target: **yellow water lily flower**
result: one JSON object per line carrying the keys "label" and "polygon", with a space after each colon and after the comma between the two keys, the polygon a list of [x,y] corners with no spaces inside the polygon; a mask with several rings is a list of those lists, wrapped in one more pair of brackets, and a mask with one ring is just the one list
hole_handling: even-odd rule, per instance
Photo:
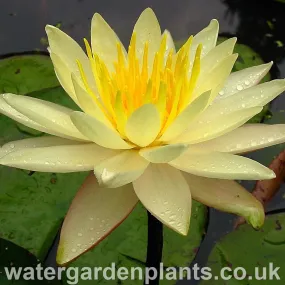
{"label": "yellow water lily flower", "polygon": [[62,86],[83,112],[75,111],[55,104],[30,97],[11,94],[0,95],[0,112],[27,126],[52,135],[7,143],[0,149],[0,164],[35,171],[62,173],[93,170],[95,174],[89,176],[75,198],[65,220],[62,230],[57,260],[59,264],[64,264],[76,258],[100,241],[128,216],[139,200],[162,223],[181,234],[186,235],[189,228],[192,198],[214,208],[243,216],[255,227],[262,226],[264,218],[263,206],[234,179],[254,180],[275,178],[274,172],[259,163],[237,154],[285,142],[285,125],[243,124],[261,111],[264,106],[285,90],[285,80],[275,80],[257,85],[269,70],[272,63],[252,67],[230,74],[237,57],[233,52],[236,39],[231,38],[216,46],[218,31],[218,23],[215,19],[203,30],[193,37],[191,36],[177,52],[169,31],[162,33],[154,12],[148,8],[140,16],[134,28],[127,52],[116,34],[98,13],[92,18],[91,45],[85,40],[87,53],[65,33],[52,26],[46,26],[49,43],[49,50],[56,74]]}

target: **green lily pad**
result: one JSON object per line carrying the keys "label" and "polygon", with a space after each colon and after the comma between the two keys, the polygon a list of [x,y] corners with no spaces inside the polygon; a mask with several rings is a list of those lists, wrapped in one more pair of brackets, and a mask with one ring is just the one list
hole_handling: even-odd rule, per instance
{"label": "green lily pad", "polygon": [[[211,268],[213,276],[217,276],[218,280],[213,279],[201,281],[201,285],[207,284],[216,285],[247,285],[264,284],[269,285],[282,284],[281,280],[285,280],[284,262],[285,240],[285,213],[266,216],[267,218],[262,229],[258,231],[254,230],[250,225],[242,225],[236,230],[225,237],[219,242],[218,242],[210,255],[207,266]],[[231,279],[229,280],[221,280],[220,271],[223,267],[229,267],[233,273],[236,268],[241,267],[246,270],[247,277],[243,280]],[[277,272],[280,278],[280,280],[275,279],[276,278],[269,279],[270,275],[269,274],[270,262],[274,268],[281,267]],[[259,276],[262,276],[263,268],[267,268],[267,276],[265,280],[257,280],[255,272],[259,272]],[[242,272],[240,270],[238,276],[237,274],[238,279]],[[272,275],[272,277],[277,277],[276,275]]]}
{"label": "green lily pad", "polygon": [[[2,166],[0,166],[0,178],[1,182],[0,195],[0,237],[7,239],[28,250],[39,258],[43,259],[51,245],[71,202],[73,197],[88,173],[74,173],[64,174],[42,173],[32,173],[23,170]],[[18,123],[2,115],[0,116],[1,144],[14,140],[31,137],[33,136],[18,128]],[[67,106],[73,106],[74,104],[65,93],[61,87],[58,87],[36,92],[29,94],[35,97],[55,102]]]}
{"label": "green lily pad", "polygon": [[[29,267],[35,268],[39,263],[36,257],[26,250],[6,240],[0,239],[0,284],[3,285],[13,285],[11,284],[22,285],[37,284],[40,282],[37,280],[24,280],[23,275],[25,273],[23,269]],[[18,280],[14,278],[9,277],[6,271],[11,274],[13,269],[22,274]],[[51,281],[43,280],[42,279],[41,284],[46,285],[60,285],[59,281],[55,280]],[[44,269],[43,265],[40,266]],[[37,277],[35,272],[35,278]]]}
{"label": "green lily pad", "polygon": [[25,94],[46,88],[54,87],[60,85],[55,75],[52,63],[49,56],[43,55],[37,54],[39,55],[33,54],[35,55],[18,55],[10,57],[0,60],[0,72],[1,76],[0,81],[0,93],[6,93]]}
{"label": "green lily pad", "polygon": [[[28,250],[40,259],[44,259],[45,256],[52,243],[75,193],[88,173],[57,174],[47,173],[30,173],[26,171],[8,167],[0,166],[0,179],[1,183],[0,192],[0,237],[9,240],[18,245]],[[0,72],[2,75],[0,79],[0,92],[28,93],[27,96],[31,96],[42,99],[51,101],[69,107],[76,108],[73,102],[61,87],[55,87],[58,83],[49,57],[41,55],[28,55],[26,56],[16,56],[4,59],[0,61]],[[0,145],[13,140],[17,140],[44,134],[33,130],[22,125],[14,121],[3,115],[0,115],[0,126],[1,132]]]}
{"label": "green lily pad", "polygon": [[[111,265],[111,263],[116,263],[116,267],[124,267],[128,268],[135,267],[145,268],[147,244],[147,214],[145,208],[139,203],[130,216],[103,241],[93,249],[69,265],[81,268],[86,267],[106,267]],[[193,200],[192,214],[189,233],[186,237],[182,236],[166,227],[164,227],[164,237],[163,256],[162,261],[165,267],[182,266],[188,266],[195,256],[205,231],[207,220],[207,212],[206,207]],[[142,284],[142,280],[105,280],[99,272],[99,279],[95,284]],[[94,280],[80,280],[78,284],[94,284]],[[175,281],[161,281],[161,284],[175,284]]]}

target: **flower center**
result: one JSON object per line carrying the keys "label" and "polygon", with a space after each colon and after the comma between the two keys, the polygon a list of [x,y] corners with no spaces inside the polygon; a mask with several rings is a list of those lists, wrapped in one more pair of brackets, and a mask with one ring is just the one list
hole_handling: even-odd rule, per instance
{"label": "flower center", "polygon": [[114,71],[110,72],[103,61],[96,53],[92,53],[88,40],[84,39],[88,55],[99,94],[94,94],[88,83],[81,63],[77,61],[83,82],[87,91],[121,135],[125,137],[124,131],[126,122],[129,116],[137,109],[143,105],[150,103],[156,105],[161,117],[161,135],[179,114],[189,103],[200,72],[200,61],[202,45],[197,47],[192,67],[190,66],[189,53],[193,38],[192,35],[175,55],[173,49],[167,50],[167,39],[166,35],[162,38],[159,50],[155,53],[153,64],[150,68],[148,64],[149,50],[149,43],[145,42],[142,56],[140,60],[136,51],[136,34],[133,33],[130,43],[127,56],[124,54],[123,49],[120,43],[117,44],[117,62],[114,63]]}

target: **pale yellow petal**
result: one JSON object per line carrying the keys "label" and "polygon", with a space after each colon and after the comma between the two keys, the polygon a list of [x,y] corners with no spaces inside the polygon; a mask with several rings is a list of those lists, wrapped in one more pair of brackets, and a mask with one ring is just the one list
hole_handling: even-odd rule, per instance
{"label": "pale yellow petal", "polygon": [[57,263],[60,265],[65,265],[79,256],[89,250],[101,241],[123,221],[128,216],[135,206],[138,200],[134,192],[131,184],[115,189],[111,189],[101,188],[98,184],[93,174],[86,179],[86,180],[77,194],[71,205],[64,221],[60,236],[60,240],[57,255]]}
{"label": "pale yellow petal", "polygon": [[74,74],[71,75],[71,76],[75,92],[80,106],[84,112],[94,117],[98,120],[103,123],[107,126],[111,128],[113,128],[113,126],[110,122],[106,117],[102,110],[100,108],[96,103],[94,98],[84,89]]}
{"label": "pale yellow petal", "polygon": [[173,50],[173,54],[177,53],[176,52],[176,50],[174,42],[170,32],[167,30],[165,30],[162,35],[162,39],[165,35],[166,37],[166,51],[164,57],[165,63],[167,59],[167,57],[168,55],[171,50]]}
{"label": "pale yellow petal", "polygon": [[[1,94],[0,97],[0,113],[12,119],[17,122],[22,124],[28,127],[32,128],[41,132],[43,132],[51,134],[56,134],[52,132],[51,132],[45,127],[37,123],[20,113],[7,103],[4,99],[5,94]],[[14,95],[17,96],[19,95]]]}
{"label": "pale yellow petal", "polygon": [[116,188],[132,182],[141,176],[149,164],[149,162],[139,155],[137,151],[131,150],[127,150],[95,166],[94,171],[96,177],[100,186],[111,188]]}
{"label": "pale yellow petal", "polygon": [[198,115],[202,113],[207,106],[208,103],[211,95],[211,91],[208,91],[203,94],[190,103],[176,118],[171,125],[170,125],[159,139],[159,141],[170,141],[178,136],[184,131],[188,128],[190,122],[194,120]]}
{"label": "pale yellow petal", "polygon": [[218,21],[214,19],[214,20],[211,21],[209,25],[194,36],[192,44],[190,50],[190,60],[191,64],[193,62],[195,53],[197,48],[199,44],[202,44],[202,49],[201,56],[204,57],[209,51],[213,49],[216,45],[219,29],[219,25]]}
{"label": "pale yellow petal", "polygon": [[252,226],[256,228],[260,228],[263,224],[265,216],[264,209],[262,205],[255,197],[239,184],[233,181],[229,180],[224,180],[201,177],[193,175],[187,173],[183,173],[184,176],[191,190],[192,198],[210,207],[216,208],[218,210],[233,213],[244,217]]}
{"label": "pale yellow petal", "polygon": [[202,120],[208,120],[215,117],[219,114],[226,114],[247,108],[259,106],[264,106],[268,103],[274,99],[285,90],[285,79],[280,79],[271,81],[251,87],[227,97],[213,104],[206,111],[200,118]]}
{"label": "pale yellow petal", "polygon": [[133,146],[126,142],[120,137],[119,133],[112,129],[107,126],[95,118],[91,116],[81,112],[73,112],[70,117],[73,123],[80,132],[85,136],[99,145],[107,148],[116,149],[129,149],[133,147]]}
{"label": "pale yellow petal", "polygon": [[71,97],[76,104],[78,104],[78,102],[71,79],[71,72],[66,65],[59,56],[52,52],[50,54],[51,59],[53,63],[56,75],[61,85],[69,96]]}
{"label": "pale yellow petal", "polygon": [[93,169],[95,165],[108,158],[116,154],[116,152],[99,146],[93,143],[89,144],[71,145],[64,145],[47,147],[31,148],[25,148],[9,153],[0,159],[0,165],[4,165],[33,171],[62,173],[86,171]]}
{"label": "pale yellow petal", "polygon": [[59,29],[50,25],[46,25],[46,32],[48,37],[50,52],[58,55],[70,71],[75,74],[79,78],[81,78],[77,63],[76,61],[79,60],[82,65],[88,81],[92,88],[95,88],[95,81],[92,72],[90,63],[88,58],[78,43],[77,43],[69,36],[65,33]]}
{"label": "pale yellow petal", "polygon": [[7,94],[3,94],[5,101],[19,112],[36,122],[50,130],[54,132],[60,133],[66,136],[71,137],[75,139],[87,141],[89,140],[79,132],[73,124],[70,118],[70,114],[74,111],[67,108],[53,103],[35,98],[30,97],[21,95]]}
{"label": "pale yellow petal", "polygon": [[192,123],[187,130],[182,135],[175,139],[170,142],[173,143],[189,143],[193,144],[209,140],[218,137],[239,127],[245,123],[251,118],[262,110],[262,107],[256,107],[234,112],[229,114],[224,115],[220,115],[216,117],[212,120],[204,121],[197,120]]}
{"label": "pale yellow petal", "polygon": [[258,124],[247,124],[237,129],[217,138],[196,145],[197,148],[212,151],[216,151],[232,153],[243,153],[267,147],[285,142],[285,125],[283,124],[270,125]]}
{"label": "pale yellow petal", "polygon": [[78,141],[70,140],[58,137],[52,136],[41,136],[43,137],[31,138],[30,138],[14,141],[4,144],[0,149],[0,158],[11,152],[12,152],[27,148],[36,148],[47,147],[63,145],[73,145],[77,144],[78,146],[79,142]]}
{"label": "pale yellow petal", "polygon": [[114,62],[118,62],[117,53],[117,43],[121,44],[123,50],[123,54],[126,55],[126,52],[117,35],[99,13],[95,13],[92,19],[91,30],[91,35],[92,51],[96,54],[103,60],[109,71],[114,71]]}
{"label": "pale yellow petal", "polygon": [[150,164],[149,166],[140,178],[133,182],[135,192],[142,203],[150,213],[167,226],[177,232],[186,236],[189,228],[191,212],[191,195],[189,187],[181,172],[165,164]]}
{"label": "pale yellow petal", "polygon": [[197,149],[191,149],[191,146],[183,155],[169,163],[172,166],[186,172],[200,176],[212,178],[227,179],[259,180],[264,179],[271,179],[276,177],[273,171],[257,162],[248,158],[227,153],[198,151]]}
{"label": "pale yellow petal", "polygon": [[195,98],[206,91],[211,90],[212,90],[211,100],[212,98],[212,100],[217,96],[219,91],[221,90],[233,67],[238,55],[237,54],[233,54],[229,56],[228,56],[224,59],[214,68],[213,68],[209,74],[201,74],[198,79],[197,85],[194,90],[193,94],[193,98]]}
{"label": "pale yellow petal", "polygon": [[242,90],[253,86],[259,83],[259,82],[268,72],[272,66],[273,62],[272,62],[260,65],[251,67],[235,72],[232,73],[228,78],[225,83],[222,90],[219,92],[219,96],[215,99],[218,100],[230,96]]}
{"label": "pale yellow petal", "polygon": [[138,153],[147,160],[153,163],[166,163],[171,161],[183,154],[188,148],[188,144],[171,144],[173,145],[168,145],[153,147],[141,149]]}
{"label": "pale yellow petal", "polygon": [[155,14],[151,8],[147,8],[142,12],[135,25],[133,31],[136,35],[137,40],[136,45],[136,53],[140,63],[141,63],[143,59],[144,47],[147,41],[149,45],[148,52],[149,50],[148,57],[148,67],[152,69],[152,66],[155,54],[158,50],[160,46],[161,38],[161,31],[160,26]]}
{"label": "pale yellow petal", "polygon": [[152,104],[145,104],[132,113],[127,122],[126,127],[126,134],[129,140],[135,144],[144,147],[150,144],[154,141],[158,134],[161,126],[159,113],[156,107]]}
{"label": "pale yellow petal", "polygon": [[213,68],[215,68],[220,62],[233,53],[233,50],[237,39],[235,38],[230,38],[217,46],[210,51],[207,55],[202,58],[201,63],[201,71],[200,76],[205,78],[206,74],[209,74]]}

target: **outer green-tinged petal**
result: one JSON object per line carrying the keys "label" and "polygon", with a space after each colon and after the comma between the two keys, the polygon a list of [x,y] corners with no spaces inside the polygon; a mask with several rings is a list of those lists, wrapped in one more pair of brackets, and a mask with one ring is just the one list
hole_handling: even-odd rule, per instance
{"label": "outer green-tinged petal", "polygon": [[223,60],[227,57],[231,55],[233,52],[234,46],[236,42],[237,38],[230,38],[217,46],[210,51],[206,56],[202,58],[201,63],[201,72],[200,76],[205,76],[205,74],[209,74],[209,72]]}
{"label": "outer green-tinged petal", "polygon": [[48,129],[41,125],[37,123],[20,113],[9,105],[4,99],[4,95],[6,94],[1,94],[0,97],[0,113],[5,115],[14,120],[26,126],[42,132],[50,133],[51,134],[56,134],[54,133],[49,131]]}
{"label": "outer green-tinged petal", "polygon": [[159,139],[159,141],[169,141],[175,138],[181,134],[182,132],[186,130],[189,125],[190,122],[192,121],[206,108],[209,101],[211,95],[211,91],[207,91],[197,98],[186,107],[176,118],[171,125],[170,125]]}
{"label": "outer green-tinged petal", "polygon": [[154,147],[141,149],[139,152],[140,155],[149,161],[153,163],[165,163],[169,162],[178,157],[186,151],[188,147],[188,145],[184,144],[171,144],[173,145],[169,145]]}
{"label": "outer green-tinged petal", "polygon": [[285,90],[285,79],[275,80],[260,84],[234,94],[219,101],[208,108],[200,117],[200,121],[208,121],[216,117],[221,114],[225,115],[242,109],[254,107],[259,106],[264,106],[275,98],[281,93]]}
{"label": "outer green-tinged petal", "polygon": [[75,259],[93,247],[101,241],[123,221],[128,216],[135,206],[138,200],[134,192],[131,184],[115,189],[100,188],[93,174],[86,179],[86,180],[73,201],[65,219],[62,227],[57,257],[57,262],[59,265],[63,265]]}
{"label": "outer green-tinged petal", "polygon": [[78,104],[78,100],[77,100],[74,89],[71,79],[71,72],[69,68],[67,66],[62,60],[59,56],[52,52],[50,54],[51,59],[53,63],[56,75],[61,85],[67,93],[73,100],[77,104]]}
{"label": "outer green-tinged petal", "polygon": [[140,62],[142,62],[145,43],[148,42],[149,44],[148,60],[148,64],[149,68],[152,67],[153,62],[155,54],[158,50],[160,45],[161,39],[161,31],[159,23],[152,9],[146,8],[141,14],[136,23],[133,31],[136,35],[137,39],[136,44],[136,49],[138,58]]}
{"label": "outer green-tinged petal", "polygon": [[12,152],[27,148],[36,148],[47,147],[63,145],[74,145],[79,144],[79,142],[62,138],[51,136],[42,136],[44,137],[32,138],[24,139],[16,141],[14,141],[4,144],[0,149],[0,158],[11,152]]}
{"label": "outer green-tinged petal", "polygon": [[76,95],[77,98],[80,106],[84,112],[94,117],[98,120],[103,123],[107,126],[111,128],[113,128],[112,124],[109,121],[106,117],[103,112],[89,93],[83,88],[78,80],[74,74],[71,75],[71,76]]}
{"label": "outer green-tinged petal", "polygon": [[266,167],[255,161],[248,158],[231,154],[218,152],[207,152],[189,148],[183,155],[169,163],[170,165],[183,171],[191,173],[200,176],[212,178],[227,179],[239,179],[250,180],[271,179],[275,177],[274,172]]}
{"label": "outer green-tinged petal", "polygon": [[216,46],[217,38],[218,37],[219,25],[218,21],[214,19],[214,20],[211,21],[209,25],[197,34],[194,36],[192,44],[190,50],[190,62],[192,63],[194,59],[194,56],[197,48],[199,44],[203,44],[201,56],[205,56],[208,52]]}
{"label": "outer green-tinged petal", "polygon": [[146,207],[150,213],[167,226],[172,229],[183,235],[187,235],[188,230],[189,228],[191,212],[191,195],[189,187],[180,171],[177,170],[165,164],[150,164],[144,173],[140,178],[133,182],[135,192],[142,203]]}
{"label": "outer green-tinged petal", "polygon": [[[91,37],[92,49],[93,53],[98,54],[99,56],[104,62],[109,70],[112,71],[114,70],[114,62],[118,62],[117,55],[117,45],[120,41],[117,35],[99,13],[95,13],[92,20],[91,29]],[[122,44],[121,45],[125,55],[126,52]]]}
{"label": "outer green-tinged petal", "polygon": [[210,207],[212,207],[222,211],[233,213],[244,217],[252,226],[256,228],[260,228],[263,224],[265,216],[263,207],[261,203],[251,194],[239,184],[233,181],[229,180],[223,180],[206,178],[193,175],[185,173],[183,174],[191,189],[192,197],[196,200]]}
{"label": "outer green-tinged petal", "polygon": [[92,170],[96,164],[100,163],[101,161],[110,157],[116,154],[115,151],[103,148],[92,143],[93,144],[68,145],[64,145],[48,147],[30,148],[23,149],[9,153],[0,159],[0,165],[4,165],[33,171],[50,172],[66,173]]}
{"label": "outer green-tinged petal", "polygon": [[168,55],[171,50],[173,50],[173,54],[177,53],[176,52],[176,50],[174,42],[170,32],[167,30],[165,30],[162,35],[163,38],[166,34],[167,39],[166,44],[166,50],[164,58],[166,62],[166,60]]}
{"label": "outer green-tinged petal", "polygon": [[273,63],[274,62],[270,62],[270,63],[260,65],[252,67],[247,68],[240,71],[234,72],[229,76],[223,88],[216,99],[217,100],[230,96],[242,90],[258,84],[261,79],[267,74],[271,67]]}
{"label": "outer green-tinged petal", "polygon": [[251,151],[278,144],[285,142],[285,124],[268,125],[260,124],[247,124],[231,132],[212,140],[210,140],[200,144],[198,144],[194,147],[209,151],[216,151],[232,153],[242,153]]}
{"label": "outer green-tinged petal", "polygon": [[237,128],[247,122],[251,118],[262,110],[262,107],[256,107],[234,112],[229,114],[217,116],[213,120],[205,121],[200,121],[198,120],[193,122],[189,127],[186,132],[177,138],[170,142],[173,143],[189,143],[193,144],[209,140],[215,138],[233,130]]}
{"label": "outer green-tinged petal", "polygon": [[75,139],[84,140],[89,140],[81,134],[76,128],[73,124],[70,119],[70,114],[74,111],[67,108],[50,102],[26,96],[10,94],[3,94],[4,98],[6,102],[18,111],[26,116],[32,120],[40,124],[50,130],[54,132],[62,133],[65,136],[71,137]]}
{"label": "outer green-tinged petal", "polygon": [[114,188],[119,187],[132,182],[141,176],[149,164],[149,162],[140,156],[137,151],[131,150],[127,150],[95,166],[94,171],[96,177],[100,185],[104,187],[110,188]]}
{"label": "outer green-tinged petal", "polygon": [[103,123],[91,116],[81,112],[73,112],[70,117],[72,121],[78,130],[87,137],[91,140],[100,145],[107,148],[116,149],[129,149],[133,147],[133,146],[124,141],[116,131],[108,127]]}
{"label": "outer green-tinged petal", "polygon": [[199,77],[198,82],[193,94],[193,98],[195,98],[206,91],[211,90],[212,90],[212,94],[211,96],[212,100],[214,99],[220,90],[222,88],[225,81],[228,77],[233,67],[238,55],[234,54],[227,57],[223,60],[214,68],[212,70],[209,74],[204,74],[205,76],[204,77],[202,73]]}
{"label": "outer green-tinged petal", "polygon": [[159,112],[153,104],[145,104],[133,112],[129,118],[126,125],[126,134],[129,140],[135,144],[144,147],[150,144],[154,141],[158,134],[160,130],[161,125]]}
{"label": "outer green-tinged petal", "polygon": [[70,71],[75,74],[78,78],[81,78],[79,70],[77,64],[77,59],[81,62],[88,81],[91,86],[95,89],[95,81],[92,72],[90,64],[88,58],[79,45],[70,37],[62,31],[55,27],[50,25],[46,25],[46,31],[50,47],[50,51],[58,55]]}

